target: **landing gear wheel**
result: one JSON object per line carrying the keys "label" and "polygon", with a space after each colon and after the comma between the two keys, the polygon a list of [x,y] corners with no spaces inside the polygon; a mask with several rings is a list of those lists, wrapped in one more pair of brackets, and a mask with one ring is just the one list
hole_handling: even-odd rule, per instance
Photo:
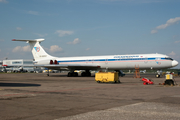
{"label": "landing gear wheel", "polygon": [[86,73],[84,72],[83,71],[81,75],[82,77],[86,76]]}
{"label": "landing gear wheel", "polygon": [[156,78],[160,78],[160,75],[158,74],[155,75]]}
{"label": "landing gear wheel", "polygon": [[87,72],[87,76],[90,77],[91,75],[91,73],[89,72]]}
{"label": "landing gear wheel", "polygon": [[72,77],[72,73],[70,71],[68,74],[68,77]]}
{"label": "landing gear wheel", "polygon": [[90,77],[91,75],[91,73],[89,72],[82,72],[81,76],[83,77],[87,76],[85,77]]}
{"label": "landing gear wheel", "polygon": [[77,72],[73,72],[73,77],[77,77],[78,75],[78,73]]}
{"label": "landing gear wheel", "polygon": [[78,73],[76,72],[69,72],[67,76],[70,77],[77,77],[78,75]]}

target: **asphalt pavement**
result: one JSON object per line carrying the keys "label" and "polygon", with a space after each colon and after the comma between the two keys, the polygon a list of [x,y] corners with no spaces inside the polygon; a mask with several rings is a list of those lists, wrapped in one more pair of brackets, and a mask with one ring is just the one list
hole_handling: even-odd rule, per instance
{"label": "asphalt pavement", "polygon": [[[37,73],[15,73],[17,74],[9,73],[0,73],[0,80],[0,120],[43,120],[75,120],[79,119],[88,120],[111,120],[115,120],[119,119],[128,120],[136,120],[153,119],[164,120],[169,119],[176,120],[180,119],[180,85],[173,86],[169,86],[159,85],[159,83],[163,83],[166,77],[156,78],[154,74],[141,74],[142,77],[146,77],[154,81],[155,85],[144,85],[140,78],[133,78],[133,74],[128,74],[124,77],[120,77],[121,83],[114,84],[110,83],[99,83],[95,82],[94,76],[90,77],[66,77],[66,73],[51,73],[48,78],[44,73],[35,74]],[[180,84],[180,77],[175,77],[176,84]]]}

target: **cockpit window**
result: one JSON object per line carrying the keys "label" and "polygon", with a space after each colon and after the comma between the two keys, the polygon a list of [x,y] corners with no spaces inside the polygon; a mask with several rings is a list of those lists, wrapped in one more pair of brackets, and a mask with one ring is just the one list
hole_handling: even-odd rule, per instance
{"label": "cockpit window", "polygon": [[169,58],[165,58],[166,60],[170,60],[173,61],[173,59],[168,57]]}

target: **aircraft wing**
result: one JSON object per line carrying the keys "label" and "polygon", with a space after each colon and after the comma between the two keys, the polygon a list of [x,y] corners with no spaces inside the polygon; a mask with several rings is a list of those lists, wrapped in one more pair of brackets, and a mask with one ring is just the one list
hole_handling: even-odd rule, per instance
{"label": "aircraft wing", "polygon": [[54,65],[48,64],[46,65],[34,65],[34,67],[45,67],[46,68],[58,70],[64,68],[62,69],[67,69],[82,70],[96,70],[100,68],[100,66],[96,65],[82,65],[76,64],[68,65],[64,64],[64,65],[59,64],[55,65],[54,63]]}
{"label": "aircraft wing", "polygon": [[51,69],[60,70],[60,69],[64,69],[69,70],[67,69],[82,70],[87,70],[85,69],[90,70],[96,70],[101,67],[97,65],[85,65],[73,64],[69,65],[63,64],[64,65],[58,64],[52,64],[54,65],[49,64],[45,64],[39,65],[41,64],[37,65],[35,64],[33,65],[4,65],[2,66],[17,67],[43,67]]}

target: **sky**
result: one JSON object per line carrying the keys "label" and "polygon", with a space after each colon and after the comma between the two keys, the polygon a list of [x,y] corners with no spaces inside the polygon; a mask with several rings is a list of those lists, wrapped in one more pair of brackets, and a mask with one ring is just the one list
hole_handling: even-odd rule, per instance
{"label": "sky", "polygon": [[[44,38],[45,40],[41,44],[47,53],[54,56],[61,57],[80,56],[113,55],[136,54],[158,53],[167,55],[180,62],[180,18],[180,0],[0,0],[0,61],[7,59],[33,59],[33,57],[28,44],[24,42],[20,42],[12,41],[12,39],[33,39]],[[180,68],[179,64],[176,68]]]}

